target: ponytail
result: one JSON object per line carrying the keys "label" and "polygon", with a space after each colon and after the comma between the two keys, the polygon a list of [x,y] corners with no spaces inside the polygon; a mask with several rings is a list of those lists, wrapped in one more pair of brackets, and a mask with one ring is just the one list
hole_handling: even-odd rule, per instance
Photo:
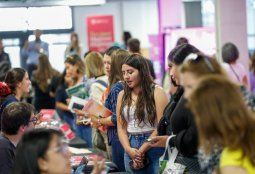
{"label": "ponytail", "polygon": [[10,94],[12,93],[12,92],[9,86],[4,82],[0,82],[0,97],[5,97]]}

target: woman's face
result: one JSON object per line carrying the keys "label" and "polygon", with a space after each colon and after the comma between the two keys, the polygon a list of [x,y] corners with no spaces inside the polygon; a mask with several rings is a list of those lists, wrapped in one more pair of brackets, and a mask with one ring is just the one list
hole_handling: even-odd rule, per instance
{"label": "woman's face", "polygon": [[172,62],[170,60],[168,63],[169,70],[169,74],[173,85],[176,86],[180,85],[179,79],[178,66]]}
{"label": "woman's face", "polygon": [[111,69],[111,57],[105,54],[104,55],[103,60],[105,72],[107,76],[109,76]]}
{"label": "woman's face", "polygon": [[24,78],[23,76],[23,80],[18,84],[18,89],[21,89],[19,90],[23,93],[21,94],[25,94],[29,93],[31,85],[31,80],[30,82],[28,74],[26,71]]}
{"label": "woman's face", "polygon": [[126,64],[123,64],[122,66],[122,70],[123,78],[126,83],[130,88],[134,88],[140,86],[140,78],[139,71],[136,69]]}
{"label": "woman's face", "polygon": [[71,35],[71,43],[73,44],[77,42],[77,38],[74,34],[72,37]]}
{"label": "woman's face", "polygon": [[73,80],[71,76],[67,74],[66,74],[64,78],[65,82],[65,83],[70,84],[72,84]]}
{"label": "woman's face", "polygon": [[71,154],[69,150],[68,151],[68,146],[62,142],[60,137],[56,135],[53,135],[53,136],[50,143],[46,153],[45,155],[45,159],[40,158],[38,161],[41,173],[50,174],[70,174],[72,169],[71,167],[70,160]]}
{"label": "woman's face", "polygon": [[77,78],[78,74],[78,66],[77,65],[73,65],[68,63],[65,63],[66,73],[67,75],[74,79],[75,78]]}
{"label": "woman's face", "polygon": [[197,83],[198,81],[198,77],[196,77],[193,73],[189,72],[184,72],[186,73],[180,73],[180,83],[181,85],[184,89],[184,96],[187,100],[189,98],[190,94],[191,94],[194,87]]}

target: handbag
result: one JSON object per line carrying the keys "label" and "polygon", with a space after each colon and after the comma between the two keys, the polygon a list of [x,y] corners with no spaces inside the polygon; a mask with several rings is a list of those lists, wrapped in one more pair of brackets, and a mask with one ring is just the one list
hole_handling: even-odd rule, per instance
{"label": "handbag", "polygon": [[[159,174],[183,174],[185,170],[186,166],[178,163],[175,163],[176,158],[178,154],[178,151],[176,147],[172,149],[170,148],[169,143],[170,139],[176,135],[172,135],[170,136],[169,136],[166,142],[165,152],[164,153],[159,159],[159,163],[160,169]],[[168,160],[165,160],[166,154],[167,152],[168,154]]]}
{"label": "handbag", "polygon": [[94,132],[94,133],[92,137],[92,144],[96,147],[101,150],[106,151],[106,145],[104,141],[104,139],[102,135],[98,129],[97,128]]}

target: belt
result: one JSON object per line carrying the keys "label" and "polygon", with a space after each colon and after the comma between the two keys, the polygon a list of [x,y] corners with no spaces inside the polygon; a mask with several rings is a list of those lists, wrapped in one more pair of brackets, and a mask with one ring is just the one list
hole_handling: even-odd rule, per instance
{"label": "belt", "polygon": [[140,135],[150,133],[154,132],[153,131],[152,129],[152,131],[138,132],[128,132],[128,134],[133,135]]}

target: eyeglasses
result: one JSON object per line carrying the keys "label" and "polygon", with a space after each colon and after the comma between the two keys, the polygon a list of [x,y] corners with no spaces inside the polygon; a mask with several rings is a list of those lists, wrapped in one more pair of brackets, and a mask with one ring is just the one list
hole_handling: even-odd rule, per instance
{"label": "eyeglasses", "polygon": [[211,72],[215,72],[215,70],[213,66],[210,61],[209,61],[207,57],[201,56],[195,53],[192,53],[190,54],[185,58],[184,63],[188,62],[192,61],[190,62],[195,62],[200,60],[202,59],[208,68]]}
{"label": "eyeglasses", "polygon": [[35,126],[37,124],[38,120],[39,119],[35,116],[28,122],[32,122]]}

